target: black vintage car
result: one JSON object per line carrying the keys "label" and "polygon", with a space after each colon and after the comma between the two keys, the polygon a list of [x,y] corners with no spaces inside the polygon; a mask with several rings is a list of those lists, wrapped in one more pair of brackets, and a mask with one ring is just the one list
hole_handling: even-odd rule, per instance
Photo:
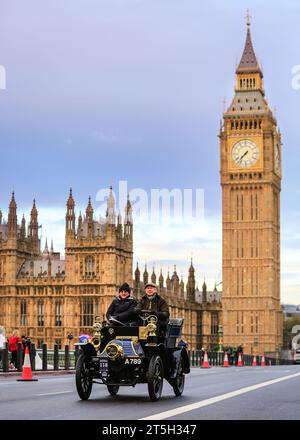
{"label": "black vintage car", "polygon": [[162,335],[159,329],[157,316],[153,312],[142,311],[140,318],[141,325],[125,325],[115,320],[101,322],[101,317],[95,317],[94,334],[90,342],[75,344],[81,347],[76,366],[76,383],[77,391],[81,399],[85,400],[89,398],[94,383],[105,384],[110,395],[117,395],[120,386],[134,386],[138,383],[147,383],[148,391],[151,401],[156,401],[160,399],[163,385],[163,379],[167,380],[173,388],[175,395],[179,396],[184,392],[185,374],[190,372],[189,358],[185,344],[181,341],[177,343],[182,333],[183,319],[178,318],[169,320],[165,331]]}

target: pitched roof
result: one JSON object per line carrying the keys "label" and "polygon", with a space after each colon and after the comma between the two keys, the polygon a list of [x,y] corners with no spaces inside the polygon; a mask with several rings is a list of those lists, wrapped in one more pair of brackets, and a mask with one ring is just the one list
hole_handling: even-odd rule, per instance
{"label": "pitched roof", "polygon": [[247,32],[245,45],[243,53],[239,64],[236,70],[236,74],[237,73],[258,72],[262,74],[261,70],[258,63],[254,50],[251,38],[250,28],[249,24],[247,27]]}

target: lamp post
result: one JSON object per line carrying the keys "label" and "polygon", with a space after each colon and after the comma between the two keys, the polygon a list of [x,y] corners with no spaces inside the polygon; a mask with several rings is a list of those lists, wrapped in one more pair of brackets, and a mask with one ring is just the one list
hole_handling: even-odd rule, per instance
{"label": "lamp post", "polygon": [[218,326],[218,330],[219,346],[219,350],[217,351],[222,352],[223,352],[222,347],[223,339],[222,341],[223,336],[223,332],[222,325],[220,325]]}

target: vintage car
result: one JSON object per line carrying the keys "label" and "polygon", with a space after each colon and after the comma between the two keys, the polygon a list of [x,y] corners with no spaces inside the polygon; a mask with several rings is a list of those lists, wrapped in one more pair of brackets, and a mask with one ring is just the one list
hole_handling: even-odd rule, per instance
{"label": "vintage car", "polygon": [[160,334],[157,316],[152,312],[142,310],[140,318],[141,325],[125,325],[114,319],[102,322],[100,317],[95,317],[94,334],[90,341],[74,344],[80,347],[76,367],[76,388],[81,399],[85,400],[89,398],[94,383],[105,384],[110,395],[117,395],[120,386],[134,386],[138,383],[148,383],[148,392],[151,400],[156,401],[160,399],[163,385],[163,379],[167,380],[173,388],[175,395],[179,396],[183,393],[185,381],[185,374],[190,372],[189,358],[185,343],[181,341],[177,343],[182,333],[183,319],[178,318],[169,320],[165,333]]}

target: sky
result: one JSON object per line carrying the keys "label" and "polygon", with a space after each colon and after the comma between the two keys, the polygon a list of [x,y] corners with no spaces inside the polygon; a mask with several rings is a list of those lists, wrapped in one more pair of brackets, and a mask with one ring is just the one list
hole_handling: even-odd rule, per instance
{"label": "sky", "polygon": [[[201,219],[152,225],[136,221],[134,229],[134,260],[143,269],[146,262],[150,273],[154,264],[157,273],[162,267],[164,275],[176,265],[177,271],[186,280],[191,256],[194,263],[199,288],[205,278],[209,290],[222,281],[221,214],[221,189],[219,179],[219,154],[218,131],[224,105],[229,105],[233,96],[235,67],[243,51],[246,29],[246,9],[250,9],[252,39],[256,54],[263,68],[266,94],[271,110],[275,108],[283,142],[283,174],[281,200],[281,302],[300,304],[300,231],[299,133],[300,89],[293,87],[292,69],[300,64],[300,2],[296,0],[233,1],[205,0],[56,0],[42,2],[38,0],[2,0],[0,4],[0,85],[0,207],[6,216],[11,193],[14,189],[20,219],[23,212],[28,220],[32,199],[36,198],[42,230],[42,241],[53,238],[55,248],[64,253],[64,227],[65,205],[69,189],[73,188],[77,214],[85,209],[89,195],[98,216],[101,204],[97,198],[98,191],[112,185],[116,193],[120,181],[127,181],[129,190],[139,188],[150,194],[151,189],[204,190],[204,212]],[[1,73],[5,68],[6,88],[1,90]]]}

